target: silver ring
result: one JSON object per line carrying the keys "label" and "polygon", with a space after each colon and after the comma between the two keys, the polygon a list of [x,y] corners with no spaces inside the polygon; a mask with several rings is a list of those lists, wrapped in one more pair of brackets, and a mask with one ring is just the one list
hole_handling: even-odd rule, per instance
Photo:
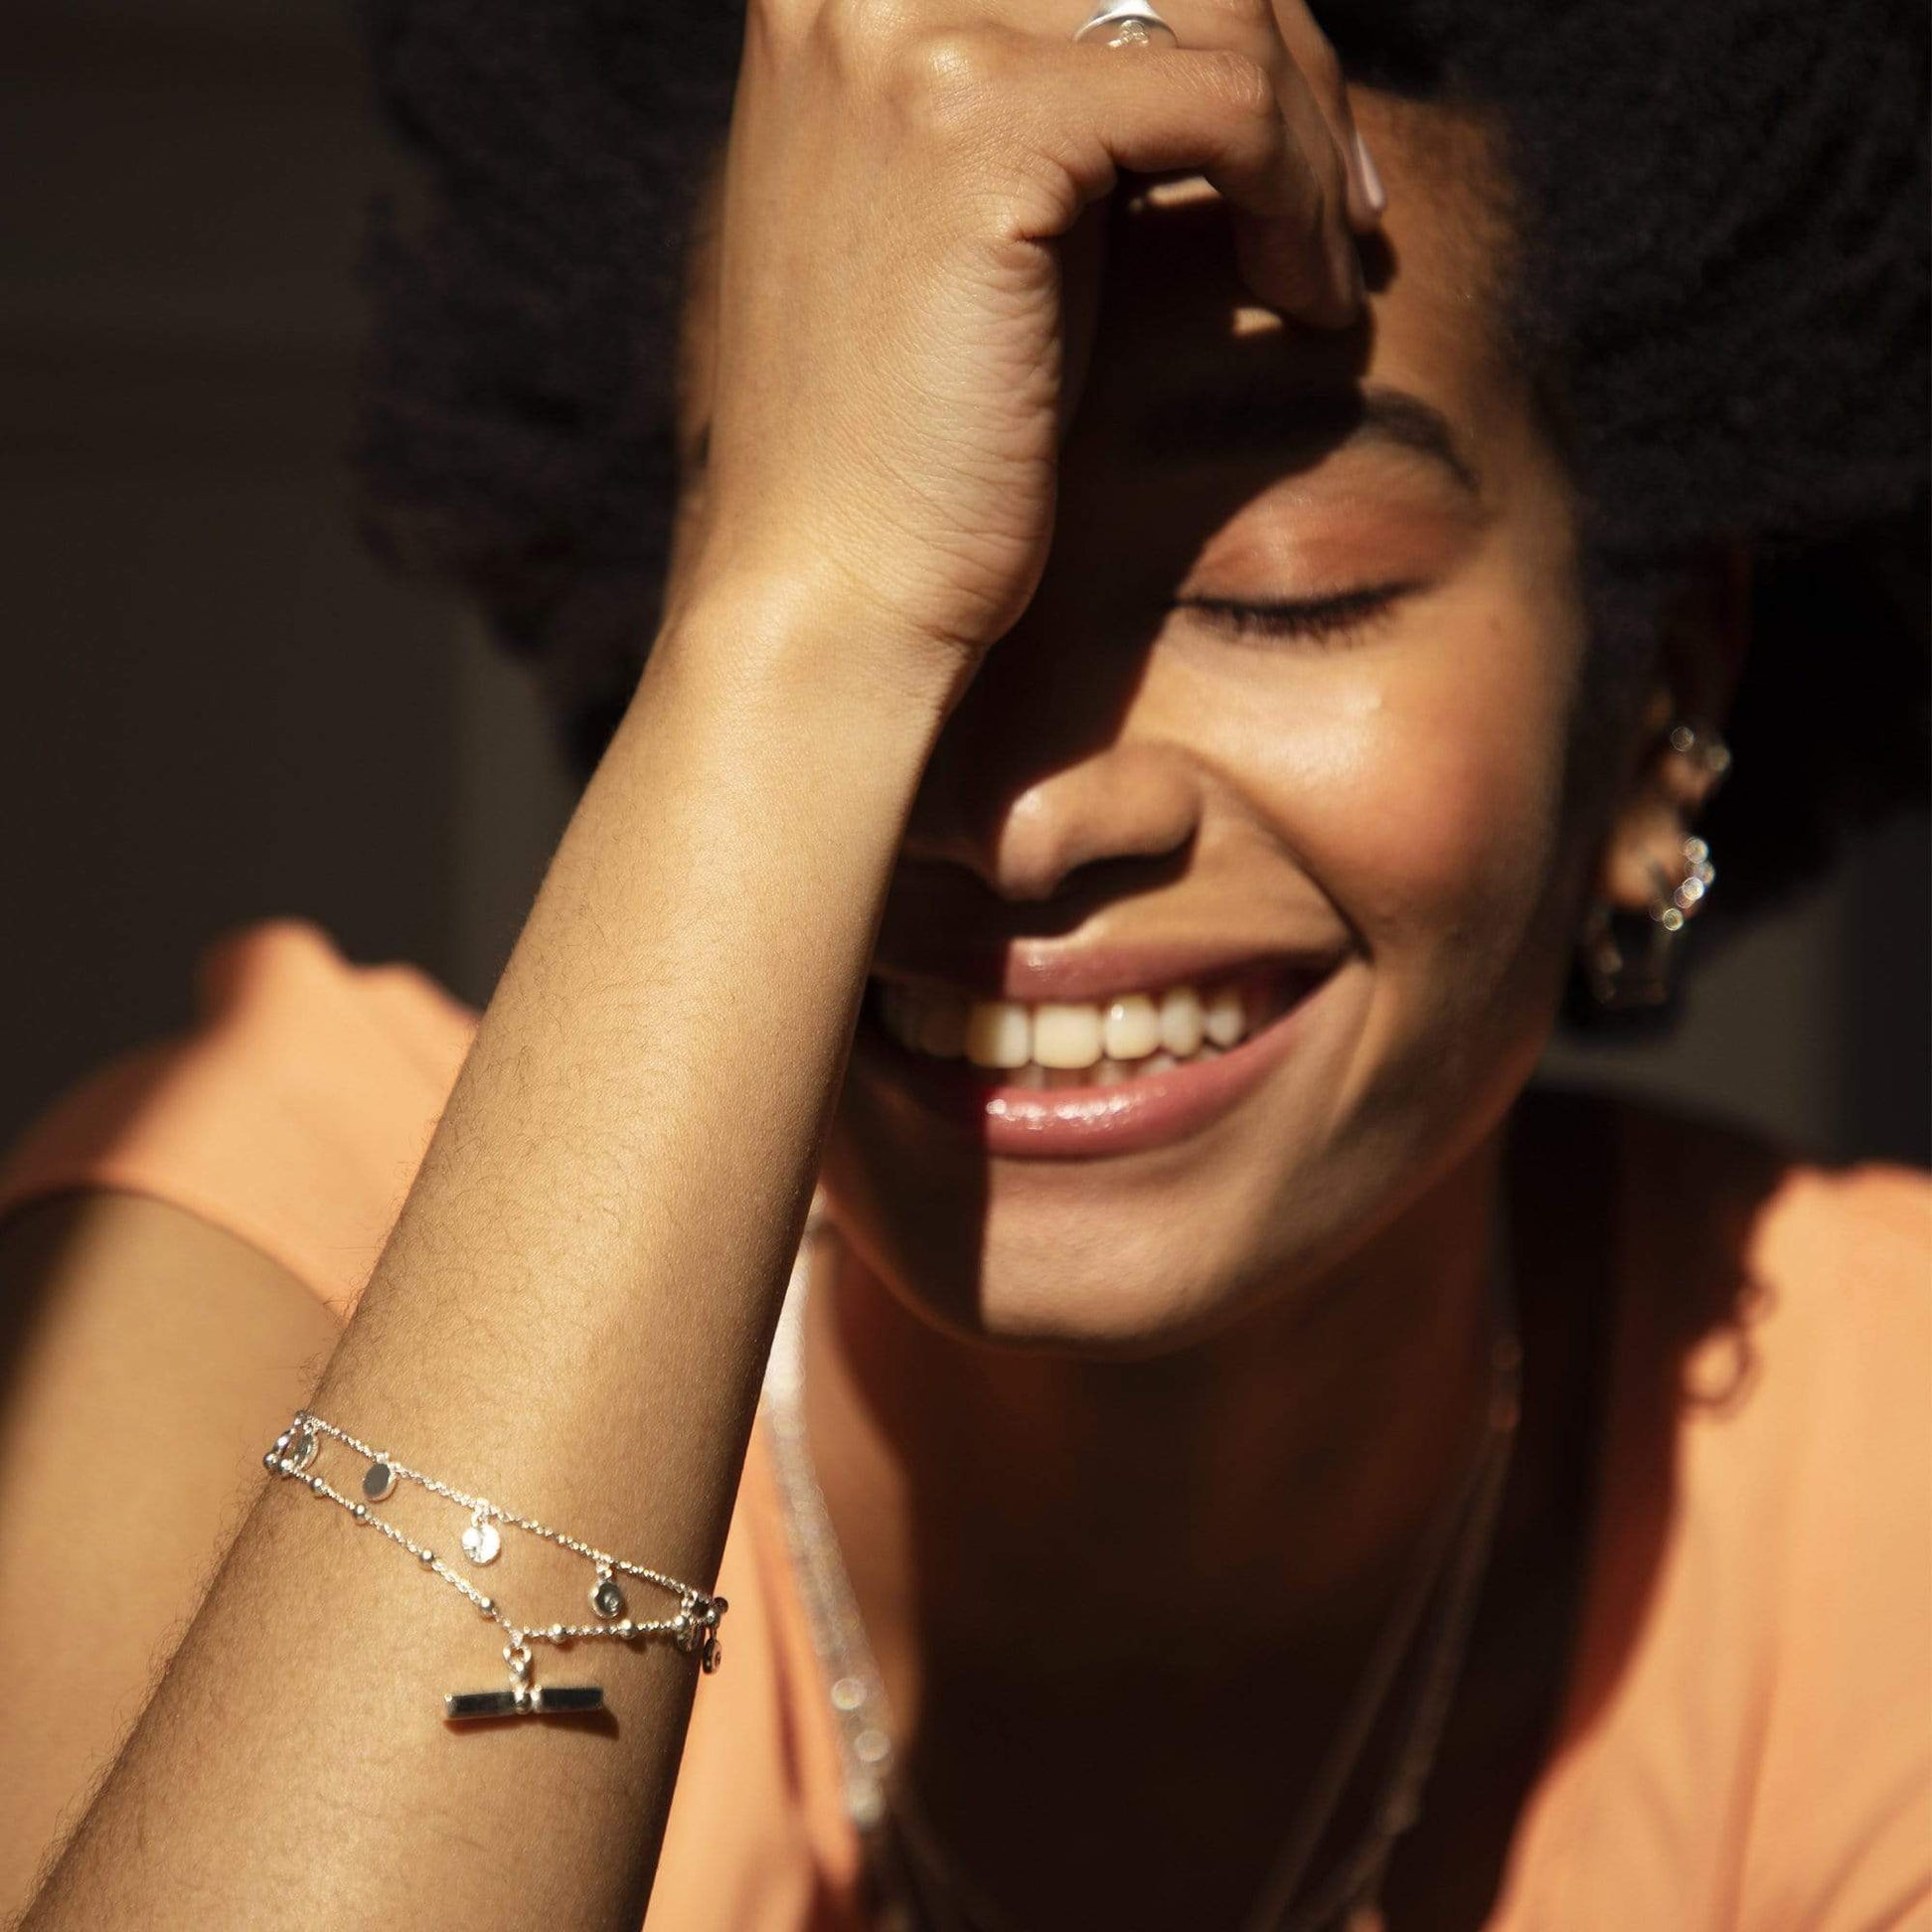
{"label": "silver ring", "polygon": [[1102,0],[1102,4],[1072,36],[1074,42],[1096,41],[1109,47],[1134,46],[1155,44],[1178,45],[1178,37],[1170,24],[1145,0]]}

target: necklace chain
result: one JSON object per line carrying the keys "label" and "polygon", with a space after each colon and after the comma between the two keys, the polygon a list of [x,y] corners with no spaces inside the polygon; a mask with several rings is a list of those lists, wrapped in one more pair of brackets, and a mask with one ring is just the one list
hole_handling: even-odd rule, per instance
{"label": "necklace chain", "polygon": [[[1385,1622],[1329,1751],[1243,1925],[1242,1932],[1320,1932],[1380,1926],[1380,1887],[1396,1843],[1420,1818],[1422,1794],[1449,1714],[1508,1478],[1520,1413],[1521,1352],[1503,1216],[1498,1212],[1490,1282],[1493,1335],[1481,1438],[1468,1470],[1425,1531],[1416,1560]],[[793,1560],[834,1719],[847,1809],[868,1855],[885,1932],[1017,1932],[1017,1928],[960,1870],[896,1767],[890,1708],[812,1463],[803,1420],[803,1319],[814,1251],[826,1228],[816,1202],[799,1248],[765,1378],[763,1398]],[[1297,1904],[1313,1858],[1439,1586],[1441,1595],[1415,1691],[1363,1836],[1305,1903]]]}

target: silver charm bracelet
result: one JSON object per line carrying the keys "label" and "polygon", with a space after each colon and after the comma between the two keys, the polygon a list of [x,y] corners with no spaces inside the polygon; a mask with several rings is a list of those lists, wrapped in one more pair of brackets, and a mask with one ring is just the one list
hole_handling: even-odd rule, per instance
{"label": "silver charm bracelet", "polygon": [[[506,1635],[502,1656],[511,1680],[507,1690],[447,1693],[443,1716],[452,1721],[597,1711],[604,1707],[600,1686],[540,1686],[532,1683],[532,1643],[564,1646],[579,1640],[669,1640],[687,1654],[698,1653],[704,1673],[715,1672],[723,1658],[717,1633],[728,1601],[648,1567],[627,1561],[536,1521],[417,1472],[309,1411],[301,1410],[262,1458],[267,1470],[302,1483],[314,1495],[342,1506],[359,1525],[379,1531],[455,1589]],[[470,1513],[471,1522],[460,1536],[464,1555],[477,1566],[495,1561],[503,1545],[499,1525],[522,1530],[581,1556],[595,1567],[589,1598],[598,1622],[522,1625],[430,1548],[417,1542],[375,1512],[401,1482],[410,1482]],[[366,1460],[357,1497],[346,1496],[312,1468],[325,1435]],[[677,1612],[657,1620],[631,1617],[620,1575],[651,1584],[679,1598]]]}

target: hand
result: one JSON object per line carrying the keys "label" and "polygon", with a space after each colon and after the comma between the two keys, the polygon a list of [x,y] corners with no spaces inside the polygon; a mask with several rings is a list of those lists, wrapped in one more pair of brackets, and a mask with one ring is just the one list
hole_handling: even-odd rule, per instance
{"label": "hand", "polygon": [[[1230,203],[1241,269],[1258,299],[1316,327],[1352,323],[1363,299],[1355,233],[1374,226],[1380,194],[1366,178],[1338,62],[1300,0],[1161,0],[1181,46],[1072,43],[1091,0],[752,0],[717,215],[715,347],[708,461],[678,602],[729,585],[780,580],[842,613],[843,648],[893,656],[865,670],[954,699],[982,655],[1022,614],[1043,572],[1052,529],[1057,445],[1071,402],[1065,372],[1085,367],[1085,341],[1067,342],[1061,242],[1121,173],[1202,172]],[[1091,301],[1076,304],[1075,333],[1091,330]]]}

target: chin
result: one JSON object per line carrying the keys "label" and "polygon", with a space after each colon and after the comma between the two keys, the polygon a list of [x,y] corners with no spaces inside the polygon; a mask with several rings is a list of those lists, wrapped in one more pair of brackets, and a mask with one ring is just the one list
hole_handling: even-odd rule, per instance
{"label": "chin", "polygon": [[[1281,1178],[1200,1161],[1165,1174],[1159,1161],[1091,1163],[1079,1174],[1062,1164],[988,1163],[946,1185],[930,1171],[908,1175],[889,1154],[841,1133],[828,1154],[824,1188],[833,1224],[873,1275],[914,1316],[962,1343],[1102,1360],[1141,1360],[1183,1352],[1293,1290],[1323,1232],[1294,1210],[1292,1178],[1282,1200]],[[1254,1182],[1275,1183],[1255,1198]]]}

